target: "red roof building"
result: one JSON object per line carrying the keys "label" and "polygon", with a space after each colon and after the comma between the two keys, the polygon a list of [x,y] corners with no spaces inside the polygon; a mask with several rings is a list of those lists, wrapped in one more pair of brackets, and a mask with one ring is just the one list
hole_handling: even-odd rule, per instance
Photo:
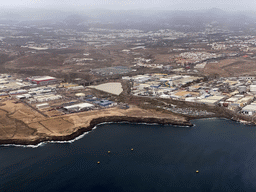
{"label": "red roof building", "polygon": [[58,80],[54,77],[48,76],[37,76],[35,77],[27,78],[27,80],[33,83],[38,84],[47,84],[52,82],[56,82]]}

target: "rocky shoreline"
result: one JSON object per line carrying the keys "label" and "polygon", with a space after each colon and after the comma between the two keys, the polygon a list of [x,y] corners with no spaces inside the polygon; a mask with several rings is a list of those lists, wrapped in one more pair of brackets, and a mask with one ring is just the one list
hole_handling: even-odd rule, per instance
{"label": "rocky shoreline", "polygon": [[102,117],[94,119],[91,121],[89,126],[80,128],[75,132],[69,135],[63,136],[47,136],[41,137],[35,140],[16,139],[12,139],[0,140],[0,145],[6,144],[23,145],[36,145],[43,142],[54,141],[67,141],[72,140],[86,132],[87,132],[91,131],[94,127],[101,123],[105,123],[112,122],[116,123],[120,122],[139,123],[150,123],[148,124],[154,123],[164,125],[168,124],[172,125],[185,126],[193,126],[193,125],[189,120],[185,121],[175,121],[171,119],[163,118],[149,118],[139,117],[119,116],[108,116],[106,117]]}

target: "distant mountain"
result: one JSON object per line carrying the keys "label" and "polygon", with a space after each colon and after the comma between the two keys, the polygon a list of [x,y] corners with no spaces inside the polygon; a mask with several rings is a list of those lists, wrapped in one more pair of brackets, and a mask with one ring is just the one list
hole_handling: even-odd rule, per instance
{"label": "distant mountain", "polygon": [[65,11],[56,10],[40,9],[32,8],[10,9],[6,9],[0,8],[0,20],[14,20],[18,21],[35,20],[60,20],[66,18],[67,14]]}
{"label": "distant mountain", "polygon": [[238,29],[249,23],[254,24],[256,20],[256,12],[230,12],[217,8],[197,10],[158,10],[154,9],[134,10],[110,10],[106,9],[90,10],[65,10],[35,9],[0,9],[0,22],[21,21],[25,21],[28,23],[34,21],[48,21],[53,23],[56,22],[62,27],[66,26],[75,29],[80,28],[80,30],[84,30],[87,25],[91,21],[96,21],[102,24],[101,27],[128,28],[146,29],[150,30],[156,28],[173,28],[175,25],[175,29],[189,31],[204,29],[207,24],[214,22],[231,29],[237,28]]}

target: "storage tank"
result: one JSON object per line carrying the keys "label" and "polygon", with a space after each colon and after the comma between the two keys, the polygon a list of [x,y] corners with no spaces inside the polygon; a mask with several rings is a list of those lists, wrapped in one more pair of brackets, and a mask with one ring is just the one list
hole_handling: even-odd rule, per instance
{"label": "storage tank", "polygon": [[239,89],[239,93],[243,93],[247,92],[247,90],[246,86],[239,86],[238,91]]}
{"label": "storage tank", "polygon": [[250,92],[256,92],[256,85],[250,85]]}

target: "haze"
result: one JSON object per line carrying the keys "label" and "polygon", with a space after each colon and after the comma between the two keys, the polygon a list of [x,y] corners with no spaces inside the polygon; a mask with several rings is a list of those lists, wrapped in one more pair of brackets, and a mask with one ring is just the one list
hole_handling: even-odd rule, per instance
{"label": "haze", "polygon": [[11,0],[7,1],[1,1],[1,8],[15,8],[19,7],[28,8],[38,8],[65,9],[75,9],[79,10],[84,9],[115,9],[115,10],[119,9],[123,10],[124,9],[153,9],[176,10],[195,10],[215,8],[219,8],[228,11],[251,10],[255,9],[256,5],[255,1],[249,0],[240,1],[240,0],[225,1],[221,0],[170,0],[110,0],[53,0],[55,1],[49,0]]}

